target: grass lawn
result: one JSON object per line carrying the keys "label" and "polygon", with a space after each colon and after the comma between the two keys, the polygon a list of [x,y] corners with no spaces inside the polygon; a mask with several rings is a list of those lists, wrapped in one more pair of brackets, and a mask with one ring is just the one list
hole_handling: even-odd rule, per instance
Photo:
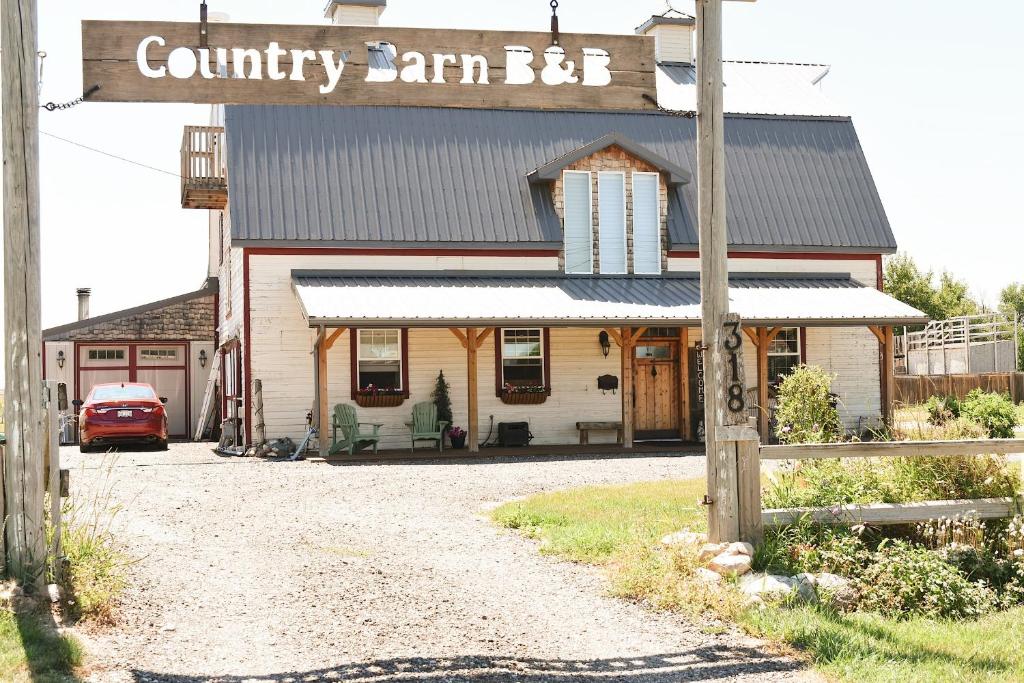
{"label": "grass lawn", "polygon": [[539,539],[542,552],[573,561],[606,566],[614,595],[643,601],[656,608],[694,613],[711,612],[736,621],[753,634],[803,649],[821,672],[838,680],[869,683],[887,681],[1024,681],[1024,608],[1011,610],[973,622],[948,623],[916,618],[898,622],[870,615],[836,615],[815,608],[746,610],[736,601],[688,577],[691,569],[669,553],[657,551],[658,540],[664,534],[687,527],[697,532],[705,527],[705,513],[696,502],[704,495],[704,479],[587,488],[544,494],[502,505],[491,514],[497,523]]}
{"label": "grass lawn", "polygon": [[13,683],[67,683],[78,680],[74,674],[74,669],[80,664],[82,652],[78,642],[67,636],[60,636],[44,626],[35,615],[15,614],[8,609],[0,608],[0,680]]}

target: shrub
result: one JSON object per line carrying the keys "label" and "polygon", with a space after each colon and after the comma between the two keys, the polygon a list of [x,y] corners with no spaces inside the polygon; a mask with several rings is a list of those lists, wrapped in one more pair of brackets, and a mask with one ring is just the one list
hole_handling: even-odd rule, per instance
{"label": "shrub", "polygon": [[953,566],[944,561],[938,553],[901,541],[888,544],[883,543],[857,579],[861,610],[878,612],[886,616],[900,618],[917,615],[933,618],[947,618],[956,619],[975,618],[994,609],[998,603],[994,591],[984,582],[972,583]]}
{"label": "shrub", "polygon": [[928,413],[928,421],[933,425],[943,425],[960,417],[961,411],[961,405],[959,399],[955,396],[931,396],[925,404],[925,407]]}
{"label": "shrub", "polygon": [[947,457],[905,457],[889,459],[884,466],[885,472],[880,473],[888,483],[888,502],[912,502],[916,501],[1011,497],[1018,493],[1020,480],[1019,474],[1004,456],[951,456]]}
{"label": "shrub", "polygon": [[776,412],[777,435],[781,442],[786,444],[805,443],[828,443],[840,441],[844,434],[835,400],[831,393],[832,376],[819,367],[802,365],[783,379],[778,390],[778,404]]}
{"label": "shrub", "polygon": [[1010,397],[1004,394],[982,392],[980,389],[975,389],[968,394],[961,406],[961,412],[963,416],[983,426],[988,431],[990,438],[1013,438],[1018,419],[1016,408]]}
{"label": "shrub", "polygon": [[[63,507],[62,538],[62,549],[67,560],[62,578],[62,585],[67,596],[70,615],[76,619],[84,619],[104,623],[113,623],[115,603],[126,586],[126,571],[130,562],[119,546],[112,532],[113,523],[122,508],[114,502],[111,480],[111,473],[115,459],[109,458],[101,464],[103,480],[89,499],[68,498]],[[47,534],[54,533],[51,526]]]}

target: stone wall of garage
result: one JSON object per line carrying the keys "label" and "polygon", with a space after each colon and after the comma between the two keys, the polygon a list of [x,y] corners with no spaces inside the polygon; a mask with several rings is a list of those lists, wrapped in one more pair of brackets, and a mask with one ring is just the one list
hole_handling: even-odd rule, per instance
{"label": "stone wall of garage", "polygon": [[137,340],[156,341],[208,341],[215,338],[215,320],[214,295],[173,304],[160,308],[101,322],[51,337],[47,341],[133,341]]}

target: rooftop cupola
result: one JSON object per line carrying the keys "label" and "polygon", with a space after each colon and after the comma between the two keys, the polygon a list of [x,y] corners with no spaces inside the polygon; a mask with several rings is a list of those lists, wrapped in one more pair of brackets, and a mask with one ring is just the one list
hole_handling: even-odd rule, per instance
{"label": "rooftop cupola", "polygon": [[695,26],[695,18],[671,8],[662,14],[653,16],[635,30],[638,35],[651,36],[655,37],[655,56],[658,63],[694,64],[694,53],[693,42]]}
{"label": "rooftop cupola", "polygon": [[387,5],[387,0],[330,0],[325,9],[325,15],[334,25],[363,26],[374,26],[379,24],[379,20]]}

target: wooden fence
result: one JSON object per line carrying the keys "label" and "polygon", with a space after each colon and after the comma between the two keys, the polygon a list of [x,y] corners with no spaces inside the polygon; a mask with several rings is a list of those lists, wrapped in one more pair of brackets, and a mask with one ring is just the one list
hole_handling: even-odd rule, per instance
{"label": "wooden fence", "polygon": [[[840,505],[818,508],[761,509],[760,486],[743,485],[759,479],[761,462],[843,458],[934,457],[1024,454],[1024,439],[992,439],[988,440],[912,442],[878,442],[781,446],[761,446],[758,451],[756,467],[747,468],[749,473],[740,475],[739,505],[743,540],[757,542],[763,537],[763,528],[790,524],[802,519],[809,519],[821,524],[855,524],[888,525],[921,522],[939,518],[970,515],[979,518],[1002,518],[1012,516],[1021,511],[1017,498],[953,500],[897,504]],[[760,509],[760,517],[750,513]]]}
{"label": "wooden fence", "polygon": [[1009,394],[1015,403],[1024,401],[1024,372],[998,373],[955,375],[895,375],[895,398],[897,402],[906,405],[922,403],[932,396],[946,396],[953,395],[963,398],[972,390],[979,388],[985,391]]}

